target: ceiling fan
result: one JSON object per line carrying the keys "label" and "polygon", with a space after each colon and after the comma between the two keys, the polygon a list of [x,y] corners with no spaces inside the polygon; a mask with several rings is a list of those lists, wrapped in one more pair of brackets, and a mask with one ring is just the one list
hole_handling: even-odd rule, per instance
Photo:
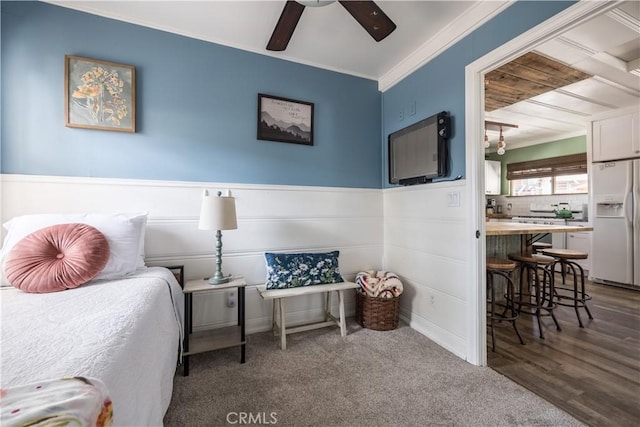
{"label": "ceiling fan", "polygon": [[[378,42],[382,40],[395,30],[396,26],[386,14],[378,7],[374,1],[338,1],[371,36]],[[267,50],[276,51],[281,51],[285,50],[291,38],[302,13],[307,5],[312,6],[324,6],[335,1],[322,1],[318,0],[306,1],[298,1],[288,0],[285,5],[267,46]]]}

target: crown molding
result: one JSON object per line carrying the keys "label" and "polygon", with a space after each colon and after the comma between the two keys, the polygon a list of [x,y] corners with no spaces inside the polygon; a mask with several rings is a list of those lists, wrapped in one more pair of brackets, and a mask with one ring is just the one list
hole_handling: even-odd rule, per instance
{"label": "crown molding", "polygon": [[506,1],[484,1],[478,2],[455,20],[450,23],[441,31],[403,60],[378,80],[378,89],[383,92],[389,89],[422,66],[430,61],[456,43],[500,13],[514,3],[514,0]]}

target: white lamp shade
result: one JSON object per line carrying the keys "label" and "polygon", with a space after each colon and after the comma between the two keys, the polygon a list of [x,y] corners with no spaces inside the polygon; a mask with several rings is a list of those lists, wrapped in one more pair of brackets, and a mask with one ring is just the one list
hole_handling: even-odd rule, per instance
{"label": "white lamp shade", "polygon": [[235,200],[232,196],[210,195],[206,189],[203,195],[199,223],[199,229],[206,230],[228,230],[237,229],[237,223],[235,205]]}

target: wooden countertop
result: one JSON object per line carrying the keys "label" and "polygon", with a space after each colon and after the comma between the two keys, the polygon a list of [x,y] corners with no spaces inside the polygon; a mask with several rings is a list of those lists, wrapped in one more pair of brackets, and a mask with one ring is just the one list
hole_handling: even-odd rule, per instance
{"label": "wooden countertop", "polygon": [[512,235],[533,234],[544,233],[567,232],[593,231],[593,226],[578,226],[556,225],[522,223],[508,222],[486,222],[486,235]]}
{"label": "wooden countertop", "polygon": [[487,213],[486,216],[486,217],[491,218],[504,219],[508,219],[512,218],[512,216],[508,214],[502,213],[490,213],[492,214]]}

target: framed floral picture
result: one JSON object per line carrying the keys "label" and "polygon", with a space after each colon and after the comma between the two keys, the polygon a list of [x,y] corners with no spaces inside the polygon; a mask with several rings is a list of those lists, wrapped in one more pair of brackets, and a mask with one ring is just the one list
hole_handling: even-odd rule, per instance
{"label": "framed floral picture", "polygon": [[69,55],[65,55],[65,126],[69,127],[127,132],[135,132],[135,70],[133,66]]}
{"label": "framed floral picture", "polygon": [[297,101],[285,98],[262,94],[258,94],[258,123],[257,138],[260,140],[265,140],[287,142],[306,145],[313,145],[313,118],[314,104],[309,102]]}

